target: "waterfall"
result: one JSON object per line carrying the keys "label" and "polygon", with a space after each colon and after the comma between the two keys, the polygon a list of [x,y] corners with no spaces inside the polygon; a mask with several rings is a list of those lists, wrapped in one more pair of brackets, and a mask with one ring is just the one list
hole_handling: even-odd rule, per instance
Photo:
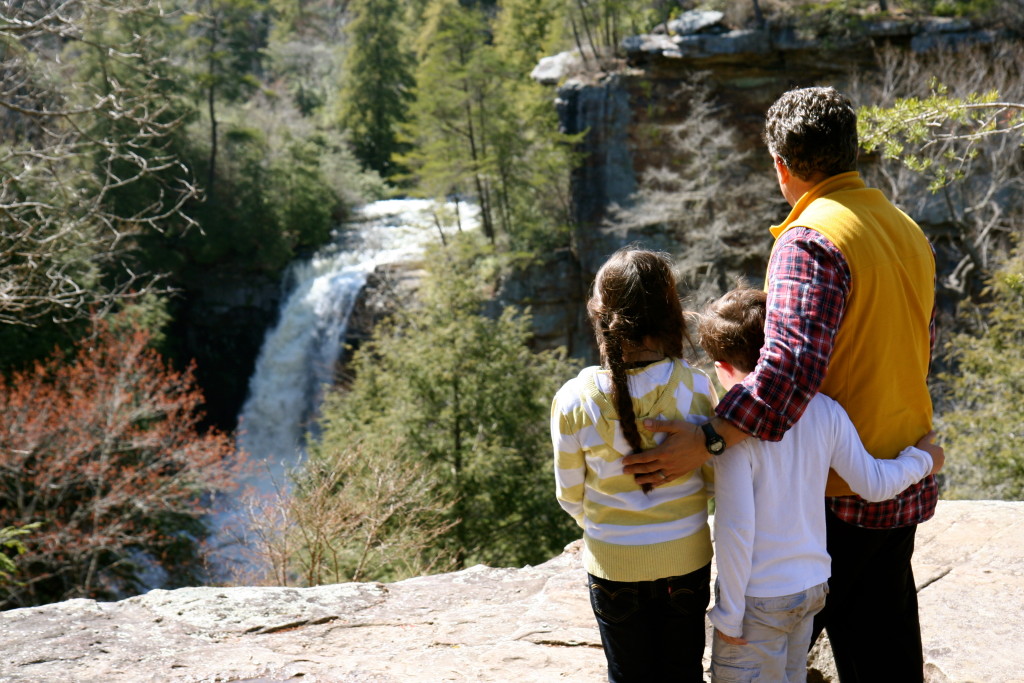
{"label": "waterfall", "polygon": [[270,500],[289,488],[288,472],[298,466],[304,457],[303,442],[317,415],[323,392],[333,384],[335,368],[341,356],[349,318],[370,273],[379,265],[418,259],[425,245],[440,238],[439,232],[476,229],[479,215],[476,206],[461,202],[441,205],[429,200],[398,199],[378,201],[361,208],[351,222],[336,233],[336,239],[311,258],[291,265],[285,277],[286,292],[276,325],[267,332],[249,384],[249,394],[239,417],[238,449],[248,454],[251,472],[234,495],[221,502],[222,511],[211,518],[213,575],[224,578],[247,568],[246,549],[251,510],[247,513],[241,508],[255,497]]}
{"label": "waterfall", "polygon": [[317,413],[323,390],[333,383],[334,371],[342,351],[349,317],[369,274],[380,264],[414,260],[429,241],[439,239],[438,230],[450,231],[475,227],[476,208],[465,203],[449,204],[440,209],[434,201],[405,199],[378,201],[361,208],[348,228],[338,233],[338,238],[310,259],[291,266],[285,280],[291,292],[285,297],[276,326],[267,333],[249,384],[249,394],[240,416],[238,445],[260,469],[266,470],[258,489],[285,484],[286,470],[301,461],[302,441]]}

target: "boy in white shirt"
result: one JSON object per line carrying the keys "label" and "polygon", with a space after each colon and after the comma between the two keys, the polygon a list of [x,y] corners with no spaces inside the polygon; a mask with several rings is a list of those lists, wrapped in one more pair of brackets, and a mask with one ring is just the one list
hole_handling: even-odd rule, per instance
{"label": "boy in white shirt", "polygon": [[[714,535],[718,578],[715,589],[716,603],[708,615],[715,628],[712,650],[712,682],[747,680],[752,672],[759,672],[759,681],[806,682],[806,661],[814,615],[823,608],[832,564],[826,550],[824,491],[830,466],[836,470],[858,494],[870,501],[886,500],[944,465],[943,448],[931,443],[932,432],[891,460],[877,460],[865,451],[855,428],[840,404],[819,393],[780,442],[745,439],[714,458],[716,503]],[[714,362],[717,375],[726,391],[754,369],[764,342],[765,292],[740,287],[707,306],[698,327],[700,345]]]}

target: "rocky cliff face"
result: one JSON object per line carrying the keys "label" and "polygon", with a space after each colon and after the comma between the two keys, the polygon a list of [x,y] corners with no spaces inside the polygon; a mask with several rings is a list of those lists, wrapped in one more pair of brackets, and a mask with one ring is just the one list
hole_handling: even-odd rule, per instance
{"label": "rocky cliff face", "polygon": [[[541,566],[507,569],[479,566],[455,573],[416,578],[392,584],[345,584],[307,588],[191,588],[153,592],[114,603],[79,600],[0,613],[4,655],[0,662],[0,682],[58,683],[302,681],[328,683],[434,681],[603,681],[605,661],[589,604],[577,543]],[[919,527],[915,563],[926,663],[926,682],[937,683],[1024,681],[1024,651],[1015,643],[1024,625],[1024,502],[942,502],[935,518]],[[827,643],[821,643],[809,660],[811,682],[835,680]]]}
{"label": "rocky cliff face", "polygon": [[[874,70],[876,49],[884,44],[919,53],[966,43],[990,43],[999,36],[963,20],[935,18],[865,21],[853,26],[773,26],[760,30],[736,30],[724,24],[721,12],[689,12],[657,34],[636,36],[624,40],[624,59],[607,61],[602,68],[572,52],[543,58],[532,74],[537,81],[552,87],[562,129],[569,133],[587,132],[582,145],[583,162],[573,175],[573,197],[578,227],[570,254],[554,254],[550,260],[508,278],[499,295],[504,302],[534,304],[538,348],[566,345],[574,355],[594,362],[596,354],[583,310],[587,289],[598,268],[615,248],[634,241],[690,259],[686,288],[692,291],[728,288],[738,275],[756,283],[763,275],[770,244],[766,227],[786,214],[780,197],[777,216],[744,216],[749,225],[739,226],[739,243],[727,239],[721,253],[706,252],[654,220],[635,223],[627,229],[605,225],[610,206],[629,206],[645,172],[679,160],[658,130],[686,121],[693,105],[687,94],[698,81],[715,105],[715,116],[736,133],[740,150],[749,152],[750,177],[771,177],[770,163],[760,138],[764,113],[779,94],[793,87],[830,83],[844,90],[855,70]],[[716,282],[693,282],[693,265],[722,258]],[[552,270],[564,270],[570,274],[555,281]]]}
{"label": "rocky cliff face", "polygon": [[682,122],[688,112],[689,102],[677,96],[681,85],[698,79],[707,85],[723,119],[739,132],[743,148],[762,150],[760,135],[764,112],[781,93],[794,87],[828,84],[844,89],[854,72],[874,70],[876,49],[888,44],[919,53],[966,43],[991,43],[999,36],[993,31],[976,27],[966,20],[938,18],[863,21],[852,27],[783,25],[756,30],[735,30],[724,24],[721,12],[689,12],[661,33],[627,38],[623,43],[625,58],[601,72],[570,53],[544,59],[532,75],[542,83],[557,87],[557,104],[562,128],[569,133],[587,132],[584,144],[585,162],[573,178],[577,218],[583,225],[594,226],[603,218],[608,205],[628,203],[643,171],[664,162],[667,151],[659,139],[644,133],[646,127]]}
{"label": "rocky cliff face", "polygon": [[173,304],[176,308],[176,326],[168,334],[176,340],[177,351],[182,357],[195,359],[197,379],[205,392],[207,418],[211,423],[225,430],[234,429],[239,411],[247,395],[249,381],[267,329],[276,322],[281,296],[280,284],[268,277],[248,275],[244,277],[220,274],[209,274],[201,285],[183,291]]}

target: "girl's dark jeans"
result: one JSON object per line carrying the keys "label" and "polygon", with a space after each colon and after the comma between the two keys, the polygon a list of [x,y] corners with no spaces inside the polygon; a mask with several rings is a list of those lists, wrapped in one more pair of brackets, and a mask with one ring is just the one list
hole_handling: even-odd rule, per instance
{"label": "girl's dark jeans", "polygon": [[608,679],[613,683],[676,681],[699,683],[703,681],[702,659],[705,647],[705,615],[710,599],[710,564],[686,575],[669,577],[652,581],[620,582],[599,578],[588,574],[591,602],[599,628],[608,664]]}

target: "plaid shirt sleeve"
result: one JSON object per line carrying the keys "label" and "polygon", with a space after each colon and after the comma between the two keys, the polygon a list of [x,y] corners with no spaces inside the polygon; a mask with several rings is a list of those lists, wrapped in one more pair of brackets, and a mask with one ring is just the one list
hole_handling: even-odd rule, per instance
{"label": "plaid shirt sleeve", "polygon": [[[820,233],[795,226],[781,236],[769,264],[769,285],[764,348],[755,371],[726,394],[716,409],[717,414],[757,438],[776,441],[797,421],[823,381],[850,288],[851,274],[844,255]],[[872,503],[856,495],[826,498],[829,508],[843,521],[861,527],[883,529],[922,523],[934,515],[938,494],[935,476],[929,476],[890,500]],[[930,324],[930,340],[933,351],[936,337],[935,312],[933,308]]]}
{"label": "plaid shirt sleeve", "polygon": [[805,228],[795,227],[786,231],[779,239],[769,264],[768,275],[769,284],[764,347],[755,370],[725,395],[716,408],[717,414],[753,436],[763,440],[778,441],[798,419],[823,382],[833,347],[834,337],[844,313],[846,300],[850,290],[851,276],[845,257],[830,241],[818,232]]}

